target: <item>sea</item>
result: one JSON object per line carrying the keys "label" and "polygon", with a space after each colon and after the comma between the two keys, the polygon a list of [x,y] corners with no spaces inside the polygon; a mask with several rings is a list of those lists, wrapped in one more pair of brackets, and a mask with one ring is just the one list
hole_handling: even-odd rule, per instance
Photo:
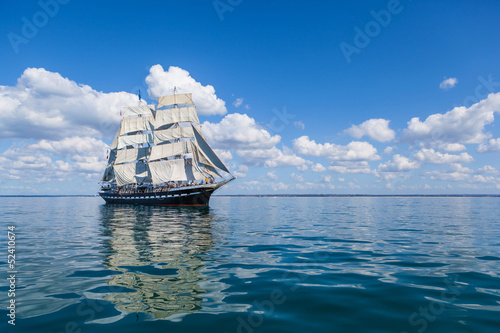
{"label": "sea", "polygon": [[237,333],[280,332],[500,332],[500,197],[235,197],[213,196],[208,208],[149,207],[125,205],[106,205],[99,197],[0,197],[0,263],[2,278],[0,282],[0,332],[233,332]]}

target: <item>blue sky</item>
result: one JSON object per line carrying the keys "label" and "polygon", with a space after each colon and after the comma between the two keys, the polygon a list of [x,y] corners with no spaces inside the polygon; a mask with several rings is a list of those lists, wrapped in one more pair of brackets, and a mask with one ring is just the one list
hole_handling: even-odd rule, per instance
{"label": "blue sky", "polygon": [[[220,193],[231,194],[266,193],[358,193],[381,194],[416,193],[500,193],[500,132],[494,122],[500,110],[499,3],[495,1],[310,1],[143,1],[43,1],[4,2],[0,18],[0,173],[3,177],[0,194],[94,194],[105,160],[105,149],[118,125],[117,110],[140,89],[143,98],[153,102],[151,91],[167,90],[178,77],[180,87],[194,87],[194,94],[211,94],[205,87],[212,86],[215,92],[201,104],[200,116],[206,138],[223,155],[238,179]],[[225,107],[209,111],[210,99],[225,101]],[[225,129],[221,124],[229,125],[237,130]]]}

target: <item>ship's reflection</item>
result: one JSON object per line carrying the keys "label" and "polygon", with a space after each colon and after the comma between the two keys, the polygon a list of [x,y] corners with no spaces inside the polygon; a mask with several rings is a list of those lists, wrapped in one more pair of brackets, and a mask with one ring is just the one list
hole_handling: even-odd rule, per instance
{"label": "ship's reflection", "polygon": [[108,281],[109,286],[127,288],[120,292],[112,292],[104,298],[113,303],[121,313],[144,313],[150,319],[168,318],[174,315],[193,313],[201,308],[202,294],[207,292],[198,284],[205,279],[201,271],[204,267],[201,257],[210,249],[214,241],[210,223],[214,220],[209,208],[195,209],[103,205],[101,209],[102,225],[102,232],[105,237],[104,246],[106,253],[104,264],[107,269],[121,272]]}

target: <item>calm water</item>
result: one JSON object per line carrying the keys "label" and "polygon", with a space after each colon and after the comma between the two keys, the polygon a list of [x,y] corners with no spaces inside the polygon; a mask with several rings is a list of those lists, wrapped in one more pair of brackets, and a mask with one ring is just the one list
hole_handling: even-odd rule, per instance
{"label": "calm water", "polygon": [[0,281],[0,331],[17,332],[389,332],[498,332],[500,328],[500,198],[343,198],[239,198],[213,197],[209,209],[187,209],[104,205],[101,198],[0,198],[0,219],[3,230],[0,235],[2,278],[7,274],[7,226],[15,224],[17,239],[16,329],[7,324],[8,286],[5,277]]}

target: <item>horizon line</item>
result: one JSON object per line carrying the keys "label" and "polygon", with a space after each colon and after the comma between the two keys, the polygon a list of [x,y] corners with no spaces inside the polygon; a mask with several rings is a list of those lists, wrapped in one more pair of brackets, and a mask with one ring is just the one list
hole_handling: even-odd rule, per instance
{"label": "horizon line", "polygon": [[[214,194],[213,197],[500,197],[500,194],[219,194]],[[99,195],[74,194],[62,195],[41,195],[34,194],[30,195],[26,194],[21,194],[17,195],[11,194],[13,195],[0,195],[0,198],[5,197],[99,197]]]}

